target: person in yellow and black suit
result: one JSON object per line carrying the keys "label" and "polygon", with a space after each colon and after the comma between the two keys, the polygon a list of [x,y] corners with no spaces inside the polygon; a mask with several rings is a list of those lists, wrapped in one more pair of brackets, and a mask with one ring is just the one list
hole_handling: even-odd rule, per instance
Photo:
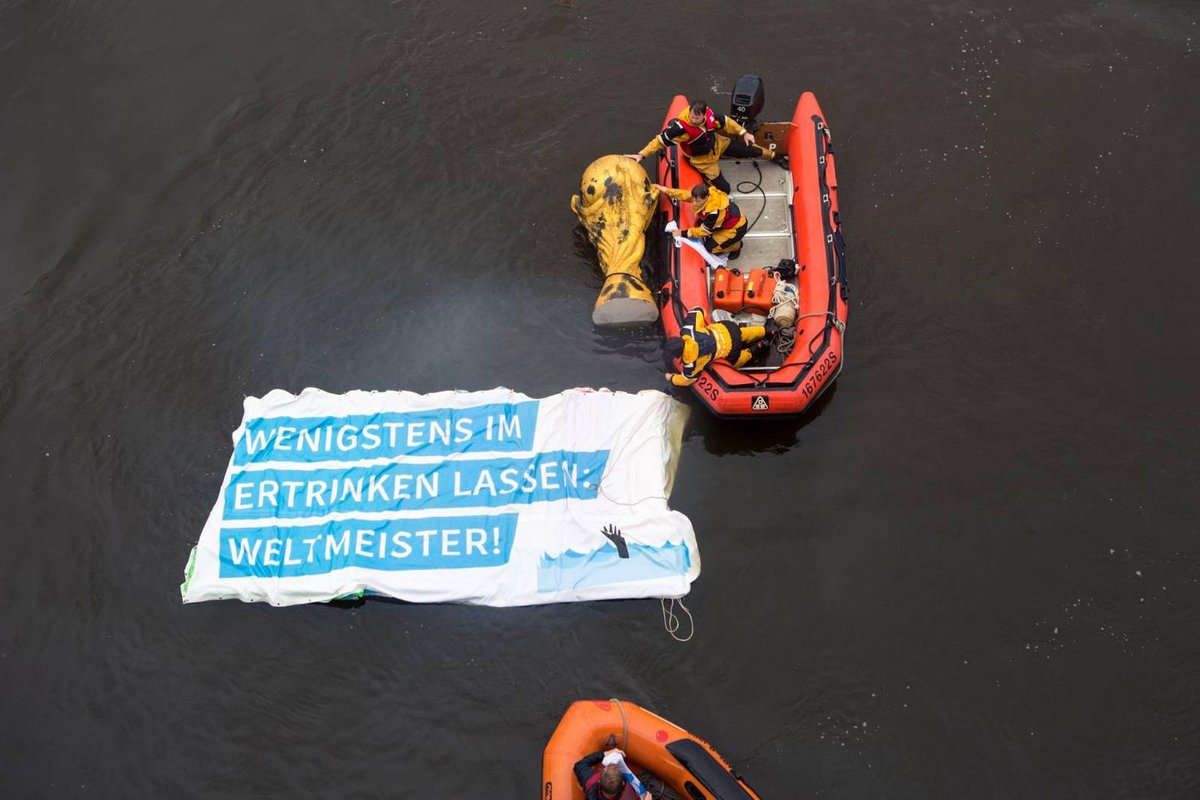
{"label": "person in yellow and black suit", "polygon": [[691,201],[695,217],[695,225],[673,235],[701,239],[707,250],[715,255],[727,254],[732,261],[738,258],[742,247],[742,240],[748,229],[747,220],[736,204],[732,202],[727,194],[719,189],[699,183],[690,190],[674,189],[658,184],[652,185],[675,201]]}
{"label": "person in yellow and black suit", "polygon": [[[720,173],[718,161],[721,157],[742,158],[762,157],[771,160],[777,160],[775,151],[756,145],[754,136],[730,117],[713,112],[704,101],[696,101],[670,122],[667,127],[636,154],[626,154],[629,158],[639,161],[662,150],[672,144],[677,144],[693,167],[703,176],[705,182],[727,193],[731,191],[729,183]],[[786,156],[780,156],[777,162],[786,167]]]}
{"label": "person in yellow and black suit", "polygon": [[[680,366],[678,372],[666,372],[666,379],[676,386],[688,386],[695,382],[707,366],[715,359],[724,358],[737,368],[745,366],[757,353],[769,346],[765,338],[774,331],[762,326],[740,326],[734,321],[722,321],[707,325],[702,308],[696,308],[689,312],[681,329],[679,337],[671,337],[664,343],[664,358],[669,368],[674,368],[677,358]],[[768,320],[768,324],[773,329],[773,323]]]}

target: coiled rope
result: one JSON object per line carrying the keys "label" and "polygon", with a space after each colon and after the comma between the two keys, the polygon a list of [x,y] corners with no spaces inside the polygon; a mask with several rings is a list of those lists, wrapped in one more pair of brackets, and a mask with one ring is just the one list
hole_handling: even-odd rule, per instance
{"label": "coiled rope", "polygon": [[[795,310],[796,315],[799,315],[798,288],[780,279],[776,285],[772,300],[773,304],[768,316],[776,320],[781,309],[790,307]],[[796,316],[793,320],[793,324],[786,327],[780,326],[775,341],[775,346],[782,355],[786,357],[793,351],[795,344],[796,329],[794,321],[800,317]]]}

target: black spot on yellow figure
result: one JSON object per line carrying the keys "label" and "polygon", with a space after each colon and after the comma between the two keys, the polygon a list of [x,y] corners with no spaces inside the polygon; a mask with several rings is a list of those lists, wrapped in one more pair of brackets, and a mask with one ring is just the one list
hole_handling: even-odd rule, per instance
{"label": "black spot on yellow figure", "polygon": [[623,194],[620,184],[608,176],[605,180],[605,190],[604,199],[611,205],[620,205],[623,199]]}

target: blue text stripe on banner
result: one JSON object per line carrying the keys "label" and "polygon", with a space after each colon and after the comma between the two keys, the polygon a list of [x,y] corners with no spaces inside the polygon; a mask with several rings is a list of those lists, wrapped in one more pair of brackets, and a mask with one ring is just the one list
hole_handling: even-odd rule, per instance
{"label": "blue text stripe on banner", "polygon": [[515,403],[489,404],[466,408],[445,408],[402,413],[386,412],[369,415],[300,418],[288,417],[258,418],[249,420],[235,447],[234,465],[279,461],[305,463],[390,458],[405,455],[440,456],[458,453],[511,452],[531,449],[536,429],[539,401],[524,401]]}
{"label": "blue text stripe on banner", "polygon": [[350,567],[356,567],[389,571],[467,568],[501,566],[509,561],[517,524],[517,514],[390,520],[349,519],[313,526],[270,526],[258,528],[223,528],[220,532],[220,578],[287,578],[323,574]]}
{"label": "blue text stripe on banner", "polygon": [[317,517],[332,513],[386,512],[449,508],[473,508],[555,501],[568,498],[595,499],[610,450],[592,452],[550,451],[532,457],[450,461],[427,464],[395,463],[337,469],[295,470],[246,470],[234,474],[225,490],[224,518],[228,520]]}

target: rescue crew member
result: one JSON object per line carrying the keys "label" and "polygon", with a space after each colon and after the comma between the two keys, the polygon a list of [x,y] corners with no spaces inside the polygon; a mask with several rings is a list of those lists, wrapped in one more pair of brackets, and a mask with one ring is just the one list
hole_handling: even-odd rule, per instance
{"label": "rescue crew member", "polygon": [[727,193],[732,191],[728,181],[721,175],[718,162],[721,157],[744,158],[760,157],[776,161],[786,168],[786,156],[780,156],[777,160],[775,151],[756,145],[754,136],[729,116],[717,114],[703,101],[695,101],[668,124],[666,128],[636,154],[625,154],[637,162],[660,151],[673,143],[678,145],[689,162],[703,177],[705,181]]}
{"label": "rescue crew member", "polygon": [[658,184],[651,184],[677,202],[691,200],[695,218],[695,225],[683,231],[676,231],[673,235],[700,239],[707,250],[715,255],[728,254],[730,261],[740,257],[743,238],[748,230],[747,219],[724,191],[701,183],[693,186],[691,190],[674,189]]}
{"label": "rescue crew member", "polygon": [[575,764],[573,768],[575,776],[584,790],[585,800],[650,800],[649,791],[644,798],[639,798],[636,791],[627,783],[618,764],[609,764],[598,770],[593,768],[604,760],[605,752],[598,751],[586,756]]}
{"label": "rescue crew member", "polygon": [[679,336],[669,338],[664,344],[664,358],[669,368],[673,368],[676,358],[680,363],[679,371],[665,373],[666,379],[676,386],[688,386],[695,382],[703,371],[715,359],[724,358],[736,368],[744,366],[756,355],[770,345],[764,338],[775,332],[774,322],[769,319],[766,326],[740,326],[734,321],[719,321],[710,326],[706,324],[702,308],[694,308],[686,317]]}

